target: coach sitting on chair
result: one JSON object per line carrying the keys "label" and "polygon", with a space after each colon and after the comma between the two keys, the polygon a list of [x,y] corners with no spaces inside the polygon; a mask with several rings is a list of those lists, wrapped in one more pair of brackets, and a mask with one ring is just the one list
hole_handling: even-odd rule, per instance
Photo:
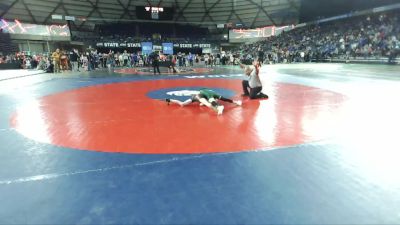
{"label": "coach sitting on chair", "polygon": [[240,64],[240,67],[245,69],[245,73],[247,77],[248,75],[248,80],[243,80],[242,82],[243,92],[242,96],[249,96],[251,100],[252,99],[268,98],[268,95],[265,94],[261,92],[262,90],[262,85],[261,81],[259,77],[260,64],[256,61],[252,63],[254,64],[252,65],[248,65]]}

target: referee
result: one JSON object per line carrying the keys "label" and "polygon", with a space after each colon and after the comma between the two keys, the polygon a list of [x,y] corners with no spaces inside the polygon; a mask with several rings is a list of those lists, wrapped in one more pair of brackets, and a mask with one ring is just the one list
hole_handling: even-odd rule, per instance
{"label": "referee", "polygon": [[152,66],[153,66],[154,75],[156,75],[156,69],[158,73],[160,75],[161,75],[159,65],[159,55],[158,53],[154,53],[153,56]]}

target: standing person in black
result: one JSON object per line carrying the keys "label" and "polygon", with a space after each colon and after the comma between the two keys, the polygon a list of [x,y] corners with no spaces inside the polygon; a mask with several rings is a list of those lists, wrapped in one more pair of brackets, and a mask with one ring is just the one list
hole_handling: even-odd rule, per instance
{"label": "standing person in black", "polygon": [[260,46],[258,49],[258,62],[259,64],[263,64],[264,58],[264,53],[261,48]]}
{"label": "standing person in black", "polygon": [[158,53],[154,53],[153,56],[153,61],[152,63],[153,67],[154,75],[156,75],[156,69],[158,73],[160,75],[161,75],[159,67],[159,55]]}
{"label": "standing person in black", "polygon": [[72,68],[72,71],[78,71],[79,73],[79,68],[78,61],[79,57],[78,50],[74,49],[73,50],[70,54],[70,60]]}

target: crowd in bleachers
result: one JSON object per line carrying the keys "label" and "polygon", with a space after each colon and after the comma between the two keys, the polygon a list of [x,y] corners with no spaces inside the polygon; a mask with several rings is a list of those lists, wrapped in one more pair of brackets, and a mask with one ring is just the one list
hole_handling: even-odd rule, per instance
{"label": "crowd in bleachers", "polygon": [[[179,66],[202,62],[207,66],[220,65],[236,65],[239,60],[250,62],[257,58],[267,63],[284,63],[318,61],[326,59],[341,58],[346,60],[354,58],[383,58],[392,63],[400,52],[400,10],[390,12],[361,16],[300,27],[252,44],[243,45],[234,51],[202,55],[178,53],[168,58],[160,54],[160,61],[173,61]],[[74,51],[59,51],[57,58],[58,70],[63,71],[82,68],[86,70],[92,70],[98,68],[148,66],[152,63],[151,55],[146,55],[139,52],[128,52],[124,49],[113,52],[108,49],[106,53],[99,52],[95,49],[88,49],[83,52]],[[49,55],[43,54],[27,55],[21,52],[14,54],[0,55],[0,63],[19,63],[22,68],[54,71],[54,53]],[[105,36],[96,39],[107,41],[140,41],[151,40],[155,37],[146,37],[138,38],[130,37],[125,34],[109,34],[104,31]],[[204,39],[189,39],[181,38],[181,43],[185,41],[193,43],[197,40],[201,43]],[[176,39],[162,39],[168,41],[174,42]]]}
{"label": "crowd in bleachers", "polygon": [[213,39],[217,40],[217,38],[213,38],[210,34],[207,28],[202,28],[195,26],[174,24],[162,23],[138,23],[122,24],[116,23],[118,24],[105,24],[96,26],[96,35],[83,37],[78,35],[73,35],[72,39],[75,41],[89,42],[93,43],[100,42],[143,42],[147,41],[158,42],[201,43],[213,41]]}
{"label": "crowd in bleachers", "polygon": [[18,67],[22,69],[39,69],[44,70],[50,65],[50,61],[48,56],[43,54],[33,55],[28,55],[23,52],[18,52],[14,54],[0,55],[0,64],[7,63],[14,64],[18,64]]}
{"label": "crowd in bleachers", "polygon": [[399,10],[388,13],[376,14],[339,20],[302,27],[283,33],[277,36],[270,37],[265,40],[251,44],[241,46],[239,50],[243,57],[251,58],[264,57],[265,60],[276,63],[287,62],[300,62],[333,58],[342,58],[347,59],[359,57],[365,58],[372,57],[387,57],[390,61],[394,59],[399,52],[400,44],[400,11]]}

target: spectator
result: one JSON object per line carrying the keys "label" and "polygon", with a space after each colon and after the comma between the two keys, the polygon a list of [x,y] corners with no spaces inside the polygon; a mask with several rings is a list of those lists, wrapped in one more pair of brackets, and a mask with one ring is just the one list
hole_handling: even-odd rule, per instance
{"label": "spectator", "polygon": [[53,52],[52,57],[54,68],[54,73],[59,73],[60,71],[60,56],[61,58],[60,50],[57,48],[55,52]]}

